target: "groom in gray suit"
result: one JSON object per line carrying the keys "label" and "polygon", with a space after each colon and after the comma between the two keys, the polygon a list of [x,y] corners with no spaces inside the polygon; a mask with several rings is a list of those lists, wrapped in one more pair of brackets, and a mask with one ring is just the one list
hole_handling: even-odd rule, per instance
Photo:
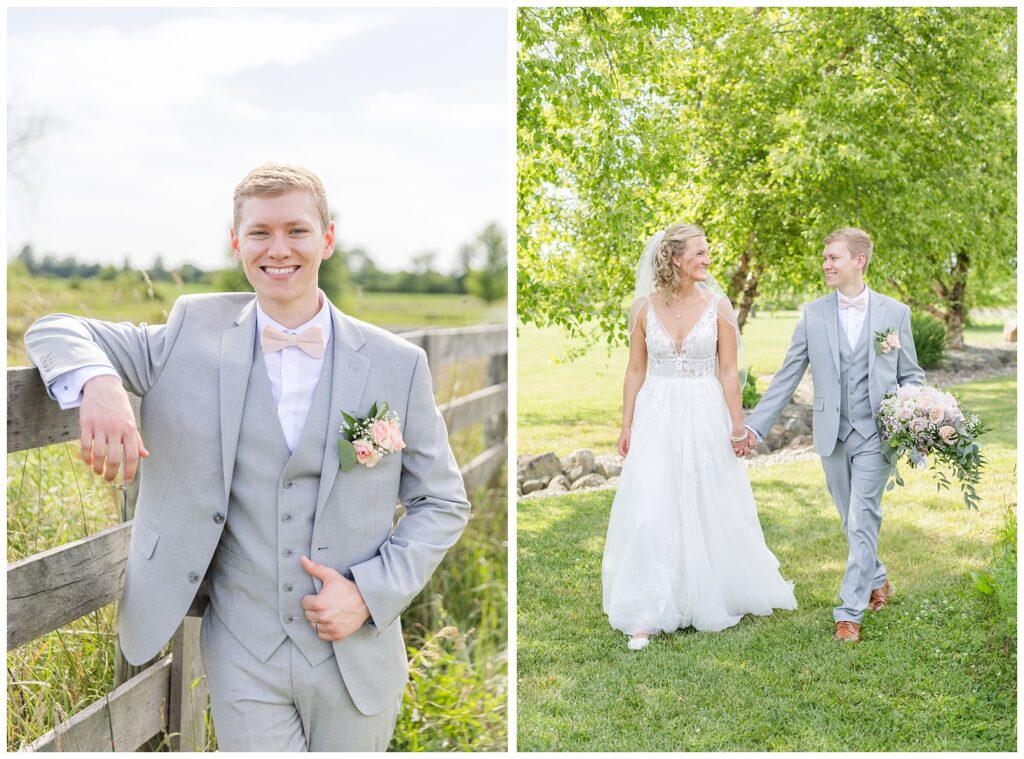
{"label": "groom in gray suit", "polygon": [[884,564],[878,559],[877,550],[882,515],[881,500],[890,471],[889,451],[883,452],[874,417],[885,394],[905,384],[922,384],[925,376],[917,361],[910,324],[910,310],[906,305],[867,288],[863,279],[872,255],[872,242],[865,231],[844,227],[827,236],[822,260],[826,283],[834,292],[805,305],[783,363],[760,402],[747,418],[748,446],[764,438],[795,391],[809,364],[813,383],[813,439],[815,451],[821,456],[828,489],[836,506],[849,547],[846,570],[839,594],[840,605],[834,609],[835,638],[845,642],[860,642],[861,622],[867,607],[877,612],[887,605],[891,587]]}
{"label": "groom in gray suit", "polygon": [[[165,326],[119,324],[58,314],[40,319],[25,335],[29,354],[54,398],[67,408],[80,404],[83,458],[109,481],[123,464],[125,481],[133,479],[140,458],[148,458],[141,481],[118,620],[121,646],[129,662],[140,663],[154,656],[174,633],[206,577],[210,598],[201,627],[201,648],[221,750],[300,751],[385,750],[391,738],[408,673],[399,614],[422,588],[467,522],[470,506],[432,392],[424,351],[386,332],[340,313],[317,287],[319,264],[334,252],[334,229],[321,180],[304,168],[268,163],[251,172],[236,189],[231,246],[256,294],[187,295],[176,301]],[[339,472],[339,431],[343,411],[358,418],[385,402],[399,415],[399,428],[384,440],[390,452]],[[124,387],[142,397],[140,433]],[[401,501],[406,513],[394,526],[395,506]]]}

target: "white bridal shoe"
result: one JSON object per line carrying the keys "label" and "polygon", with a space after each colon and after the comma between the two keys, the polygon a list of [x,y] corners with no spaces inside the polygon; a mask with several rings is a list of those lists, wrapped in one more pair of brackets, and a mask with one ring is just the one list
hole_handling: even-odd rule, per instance
{"label": "white bridal shoe", "polygon": [[650,637],[635,637],[630,638],[628,642],[628,649],[635,651],[641,650],[649,645],[650,641]]}

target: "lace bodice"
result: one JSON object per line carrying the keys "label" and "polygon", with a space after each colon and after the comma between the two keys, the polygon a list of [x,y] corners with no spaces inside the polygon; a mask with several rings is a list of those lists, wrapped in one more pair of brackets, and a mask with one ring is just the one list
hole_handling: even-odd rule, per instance
{"label": "lace bodice", "polygon": [[720,296],[715,296],[684,338],[679,350],[656,314],[653,304],[648,302],[646,322],[646,344],[648,356],[648,374],[667,377],[685,378],[715,376],[717,357],[717,307]]}

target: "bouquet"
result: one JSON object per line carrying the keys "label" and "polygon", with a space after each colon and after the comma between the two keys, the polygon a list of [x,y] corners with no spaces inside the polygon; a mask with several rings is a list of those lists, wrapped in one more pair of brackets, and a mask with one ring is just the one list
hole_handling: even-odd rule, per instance
{"label": "bouquet", "polygon": [[[897,462],[905,455],[916,468],[924,469],[928,465],[927,456],[932,455],[935,461],[947,464],[960,484],[965,507],[976,510],[979,499],[975,487],[980,481],[980,473],[985,462],[975,438],[984,433],[984,425],[976,414],[964,414],[954,396],[933,387],[904,385],[894,393],[887,393],[878,410],[876,420],[883,446],[887,445],[894,450],[892,476],[885,489],[890,490],[896,485],[905,484],[896,469]],[[945,473],[934,466],[938,488],[949,488],[950,482]]]}
{"label": "bouquet", "polygon": [[375,402],[371,407],[366,417],[358,418],[341,411],[344,421],[339,430],[339,461],[342,471],[350,471],[357,463],[370,468],[374,467],[384,455],[404,449],[405,444],[401,434],[399,415],[389,409],[387,402],[382,402],[380,408]]}

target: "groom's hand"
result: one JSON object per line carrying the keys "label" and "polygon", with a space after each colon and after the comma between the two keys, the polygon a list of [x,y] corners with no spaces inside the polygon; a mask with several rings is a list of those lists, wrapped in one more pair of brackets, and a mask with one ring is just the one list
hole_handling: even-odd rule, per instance
{"label": "groom's hand", "polygon": [[356,584],[332,568],[321,565],[302,555],[300,562],[305,572],[322,581],[323,585],[318,594],[304,596],[300,602],[307,620],[317,631],[320,639],[328,641],[342,640],[357,631],[371,615]]}
{"label": "groom's hand", "polygon": [[124,482],[129,482],[134,478],[140,457],[149,456],[136,425],[135,419],[128,396],[119,378],[111,375],[101,375],[88,380],[83,387],[83,396],[79,414],[82,458],[99,475],[103,475],[108,482],[113,481],[121,465],[123,449]]}

